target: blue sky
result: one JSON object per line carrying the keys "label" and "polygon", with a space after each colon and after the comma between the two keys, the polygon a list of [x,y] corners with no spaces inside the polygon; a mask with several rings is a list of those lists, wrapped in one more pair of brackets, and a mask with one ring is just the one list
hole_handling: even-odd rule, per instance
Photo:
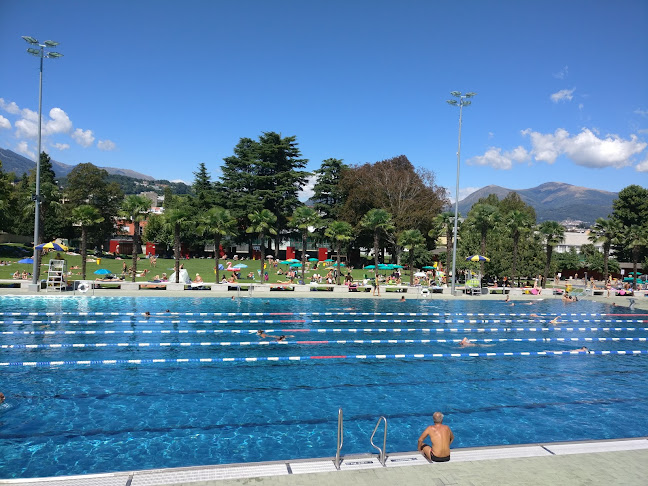
{"label": "blue sky", "polygon": [[312,171],[325,159],[333,156],[351,164],[374,162],[403,154],[416,166],[433,170],[438,184],[455,191],[458,110],[445,102],[452,90],[478,93],[463,113],[460,196],[491,183],[519,190],[553,180],[615,192],[632,183],[648,184],[648,4],[645,0],[595,1],[338,1],[245,1],[117,1],[103,2],[1,0],[0,9],[0,146],[34,158],[38,101],[38,59],[27,54],[23,35],[58,41],[62,59],[45,59],[43,94],[44,150],[59,162],[128,168],[160,178],[191,182],[199,163],[204,162],[215,180],[222,162],[241,137],[257,138],[264,130],[295,136]]}

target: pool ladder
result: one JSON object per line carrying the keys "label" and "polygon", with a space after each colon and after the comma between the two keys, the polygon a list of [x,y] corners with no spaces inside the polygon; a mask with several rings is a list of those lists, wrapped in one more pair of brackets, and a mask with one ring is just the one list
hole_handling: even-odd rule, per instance
{"label": "pool ladder", "polygon": [[[378,459],[382,466],[386,468],[386,451],[387,429],[387,420],[383,415],[378,420],[372,434],[371,433],[370,441],[371,445],[379,451]],[[342,459],[340,453],[343,446],[343,412],[342,408],[339,408],[338,413],[337,444],[337,449],[334,464],[337,470],[340,470]],[[384,422],[384,432],[383,445],[382,449],[374,444],[373,440],[381,422]]]}

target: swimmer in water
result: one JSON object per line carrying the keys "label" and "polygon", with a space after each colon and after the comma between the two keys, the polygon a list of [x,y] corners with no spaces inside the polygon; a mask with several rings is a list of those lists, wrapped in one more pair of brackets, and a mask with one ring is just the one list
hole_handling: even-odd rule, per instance
{"label": "swimmer in water", "polygon": [[274,335],[266,334],[264,330],[259,330],[258,329],[257,334],[260,338],[269,339],[274,339],[277,341],[283,341],[288,337],[294,337],[294,335],[282,335],[278,336]]}
{"label": "swimmer in water", "polygon": [[566,353],[564,352],[571,353],[588,353],[588,355],[591,351],[587,347],[583,346],[583,347],[573,350],[566,350],[550,351],[546,351],[544,352],[559,353]]}
{"label": "swimmer in water", "polygon": [[490,347],[495,345],[493,344],[476,344],[469,340],[468,338],[464,337],[458,344],[462,347],[475,347],[479,346],[480,347]]}
{"label": "swimmer in water", "polygon": [[3,393],[1,391],[0,394],[0,404],[1,404],[5,401],[5,397]]}

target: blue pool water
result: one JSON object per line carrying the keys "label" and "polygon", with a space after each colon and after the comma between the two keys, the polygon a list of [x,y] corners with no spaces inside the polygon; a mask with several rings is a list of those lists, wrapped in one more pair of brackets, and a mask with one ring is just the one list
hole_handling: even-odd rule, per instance
{"label": "blue pool water", "polygon": [[[379,300],[307,299],[142,298],[3,297],[0,303],[0,364],[0,389],[8,399],[0,407],[0,478],[21,478],[155,468],[331,456],[335,455],[338,407],[344,409],[345,437],[343,454],[373,452],[368,439],[380,414],[389,419],[388,452],[415,450],[417,438],[436,410],[442,411],[456,435],[455,447],[648,436],[648,355],[585,354],[537,356],[533,352],[571,350],[585,345],[596,351],[647,350],[648,314],[604,315],[629,313],[628,309],[586,301],[567,305],[555,300],[511,307],[496,301]],[[256,329],[289,337],[282,343],[257,338]],[[460,348],[456,341],[466,336],[485,346]],[[557,329],[546,322],[556,314],[563,314]],[[256,358],[262,361],[226,361],[222,358]]]}

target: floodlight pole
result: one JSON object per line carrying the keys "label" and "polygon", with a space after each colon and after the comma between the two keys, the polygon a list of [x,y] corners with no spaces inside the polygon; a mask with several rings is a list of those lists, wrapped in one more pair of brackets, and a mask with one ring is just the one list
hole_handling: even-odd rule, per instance
{"label": "floodlight pole", "polygon": [[462,130],[462,110],[463,106],[471,105],[471,101],[467,99],[473,97],[476,93],[471,92],[464,95],[457,91],[454,91],[450,94],[459,100],[447,100],[448,103],[454,106],[458,105],[460,110],[459,117],[458,143],[457,158],[457,171],[456,180],[455,203],[455,208],[453,232],[453,248],[452,269],[451,290],[451,294],[455,296],[456,280],[456,264],[457,242],[458,216],[458,199],[460,172],[461,128]]}
{"label": "floodlight pole", "polygon": [[38,251],[35,247],[39,244],[40,226],[40,164],[42,141],[42,95],[43,73],[43,57],[56,58],[63,56],[55,52],[49,52],[45,55],[44,47],[55,47],[59,43],[52,41],[46,41],[42,44],[32,37],[26,36],[22,38],[31,45],[40,47],[39,49],[29,48],[27,52],[40,58],[39,91],[38,140],[38,150],[36,160],[36,179],[35,194],[33,198],[35,204],[34,237],[33,267],[32,274],[32,289],[39,291],[38,284],[39,265],[38,258]]}

